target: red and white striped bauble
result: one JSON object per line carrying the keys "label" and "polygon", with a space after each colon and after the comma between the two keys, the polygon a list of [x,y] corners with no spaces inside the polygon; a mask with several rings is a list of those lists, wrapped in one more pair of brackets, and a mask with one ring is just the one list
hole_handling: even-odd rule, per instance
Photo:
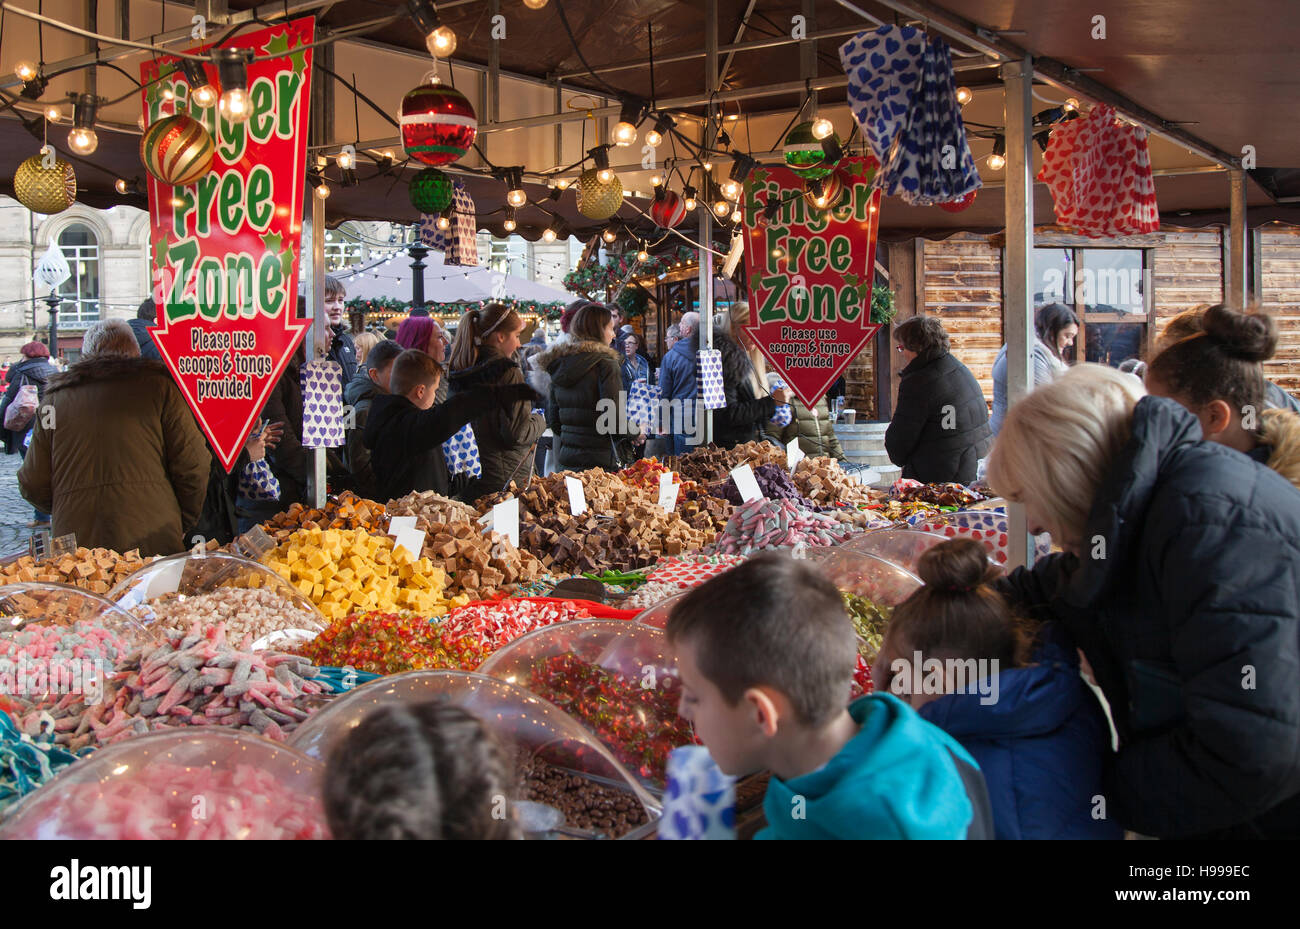
{"label": "red and white striped bauble", "polygon": [[180,113],[158,120],[150,125],[142,136],[140,144],[140,157],[147,171],[163,183],[173,186],[187,186],[196,182],[210,171],[216,150],[215,143],[211,135],[201,123],[186,114]]}
{"label": "red and white striped bauble", "polygon": [[684,220],[687,211],[684,200],[676,193],[672,191],[665,191],[661,197],[655,200],[651,207],[650,214],[653,221],[661,228],[669,229],[676,228]]}
{"label": "red and white striped bauble", "polygon": [[436,166],[454,162],[465,155],[473,145],[477,131],[476,114],[470,102],[462,93],[448,86],[430,83],[422,85],[407,93],[402,102],[400,120],[404,147],[409,156],[424,163]]}

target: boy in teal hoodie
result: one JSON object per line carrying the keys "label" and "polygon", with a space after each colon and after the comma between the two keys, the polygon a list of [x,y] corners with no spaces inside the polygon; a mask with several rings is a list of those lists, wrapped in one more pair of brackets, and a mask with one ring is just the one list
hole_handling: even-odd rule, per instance
{"label": "boy in teal hoodie", "polygon": [[778,552],[754,557],[693,590],[672,610],[666,634],[676,652],[683,693],[678,713],[693,723],[696,733],[723,772],[737,777],[768,769],[772,774],[764,804],[768,827],[756,836],[761,839],[991,838],[993,829],[987,793],[976,763],[959,743],[890,694],[873,694],[848,704],[855,654],[855,636],[837,588],[810,566]]}

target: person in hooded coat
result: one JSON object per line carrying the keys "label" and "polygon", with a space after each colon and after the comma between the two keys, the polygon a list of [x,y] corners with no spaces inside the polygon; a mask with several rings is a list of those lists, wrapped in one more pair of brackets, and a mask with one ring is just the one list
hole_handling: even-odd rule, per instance
{"label": "person in hooded coat", "polygon": [[140,347],[140,357],[149,360],[162,361],[161,355],[150,329],[157,324],[157,307],[155,301],[150,297],[142,301],[138,308],[136,318],[128,321]]}
{"label": "person in hooded coat", "polygon": [[93,324],[83,338],[83,358],[47,382],[45,403],[52,408],[49,421],[38,415],[29,451],[17,476],[22,495],[40,510],[52,513],[52,535],[75,534],[79,546],[126,551],[137,549],[144,555],[171,555],[183,550],[183,531],[198,520],[205,497],[211,460],[198,426],[178,387],[161,363],[141,359],[135,337],[125,320],[113,319]]}
{"label": "person in hooded coat", "polygon": [[347,431],[345,448],[348,469],[352,476],[356,493],[367,499],[374,499],[378,492],[368,449],[364,443],[364,431],[374,399],[387,393],[393,364],[403,350],[395,341],[384,339],[370,349],[353,379],[344,388],[345,405],[352,407],[354,426]]}
{"label": "person in hooded coat", "polygon": [[[478,388],[525,384],[524,373],[513,357],[520,346],[519,337],[525,322],[516,311],[497,302],[462,315],[451,349],[450,397]],[[543,414],[533,412],[532,399],[522,399],[506,406],[495,407],[472,422],[482,470],[481,477],[469,481],[461,496],[468,501],[503,490],[513,481],[520,487],[526,486],[532,478],[534,461],[533,448],[547,427]]]}
{"label": "person in hooded coat", "polygon": [[598,303],[589,303],[576,311],[569,328],[570,340],[553,346],[534,359],[550,377],[550,393],[546,406],[546,421],[553,434],[553,446],[558,469],[583,470],[596,467],[612,470],[620,466],[614,446],[622,439],[636,437],[623,431],[626,414],[621,401],[620,357],[611,344],[614,338],[614,326],[610,309]]}
{"label": "person in hooded coat", "polygon": [[[29,384],[37,388],[38,414],[39,404],[43,401],[45,389],[49,378],[59,372],[50,364],[48,348],[42,343],[34,341],[21,346],[22,360],[8,369],[8,381],[3,400],[0,404],[0,424],[2,424],[7,411],[16,398],[21,387]],[[3,433],[4,452],[25,457],[30,434],[34,425],[34,421],[19,431],[0,428]],[[36,528],[50,525],[50,515],[35,507],[33,520],[29,522],[27,528]]]}
{"label": "person in hooded coat", "polygon": [[1287,480],[1244,454],[1204,438],[1197,417],[1172,399],[1144,395],[1134,378],[1109,368],[1084,363],[1011,407],[988,463],[988,482],[997,494],[1025,506],[1031,533],[1047,531],[1062,550],[1013,571],[993,586],[1017,612],[1040,621],[1057,620],[1082,654],[1082,669],[1104,693],[1120,743],[1103,790],[1109,816],[1136,833],[1161,838],[1300,837],[1300,496]]}

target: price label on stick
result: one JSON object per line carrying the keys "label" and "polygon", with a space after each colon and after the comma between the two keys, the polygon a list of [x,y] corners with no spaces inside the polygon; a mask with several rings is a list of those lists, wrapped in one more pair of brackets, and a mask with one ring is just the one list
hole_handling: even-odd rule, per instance
{"label": "price label on stick", "polygon": [[417,517],[413,516],[394,516],[390,518],[388,529],[388,534],[396,538],[400,537],[400,533],[404,530],[411,530],[416,529]]}
{"label": "price label on stick", "polygon": [[674,475],[670,472],[664,472],[659,479],[659,506],[669,513],[674,512],[679,490],[679,486],[674,480]]}
{"label": "price label on stick", "polygon": [[405,548],[412,557],[417,560],[421,557],[424,545],[425,533],[417,528],[411,527],[402,529],[395,534],[394,550]]}
{"label": "price label on stick", "polygon": [[750,464],[744,464],[731,471],[731,476],[737,487],[744,503],[762,499],[764,495],[758,485]]}
{"label": "price label on stick", "polygon": [[797,437],[786,444],[788,470],[793,474],[799,463],[805,456],[801,449]]}
{"label": "price label on stick", "polygon": [[492,519],[491,530],[506,536],[514,546],[519,547],[519,500],[513,497],[503,502],[495,505],[491,512]]}
{"label": "price label on stick", "polygon": [[566,477],[565,482],[568,495],[571,513],[575,517],[583,515],[587,509],[584,486],[581,481],[573,477]]}

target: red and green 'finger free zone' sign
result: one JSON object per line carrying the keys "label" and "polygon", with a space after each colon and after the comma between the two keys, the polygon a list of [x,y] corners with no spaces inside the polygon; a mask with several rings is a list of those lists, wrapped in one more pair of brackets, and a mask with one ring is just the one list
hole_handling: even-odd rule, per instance
{"label": "red and green 'finger free zone' sign", "polygon": [[[150,175],[148,181],[151,232],[153,291],[159,322],[151,331],[165,362],[224,466],[230,470],[274,387],[310,324],[296,312],[314,20],[309,17],[235,36],[224,46],[250,50],[253,56],[247,70],[248,120],[227,121],[216,104],[204,107],[193,100],[177,59],[165,56],[142,64],[144,117],[148,126],[173,113],[186,113],[203,125],[216,143],[210,170],[190,183],[173,187]],[[167,157],[179,159],[203,140],[174,138]],[[215,66],[203,63],[211,85],[220,90]]]}

